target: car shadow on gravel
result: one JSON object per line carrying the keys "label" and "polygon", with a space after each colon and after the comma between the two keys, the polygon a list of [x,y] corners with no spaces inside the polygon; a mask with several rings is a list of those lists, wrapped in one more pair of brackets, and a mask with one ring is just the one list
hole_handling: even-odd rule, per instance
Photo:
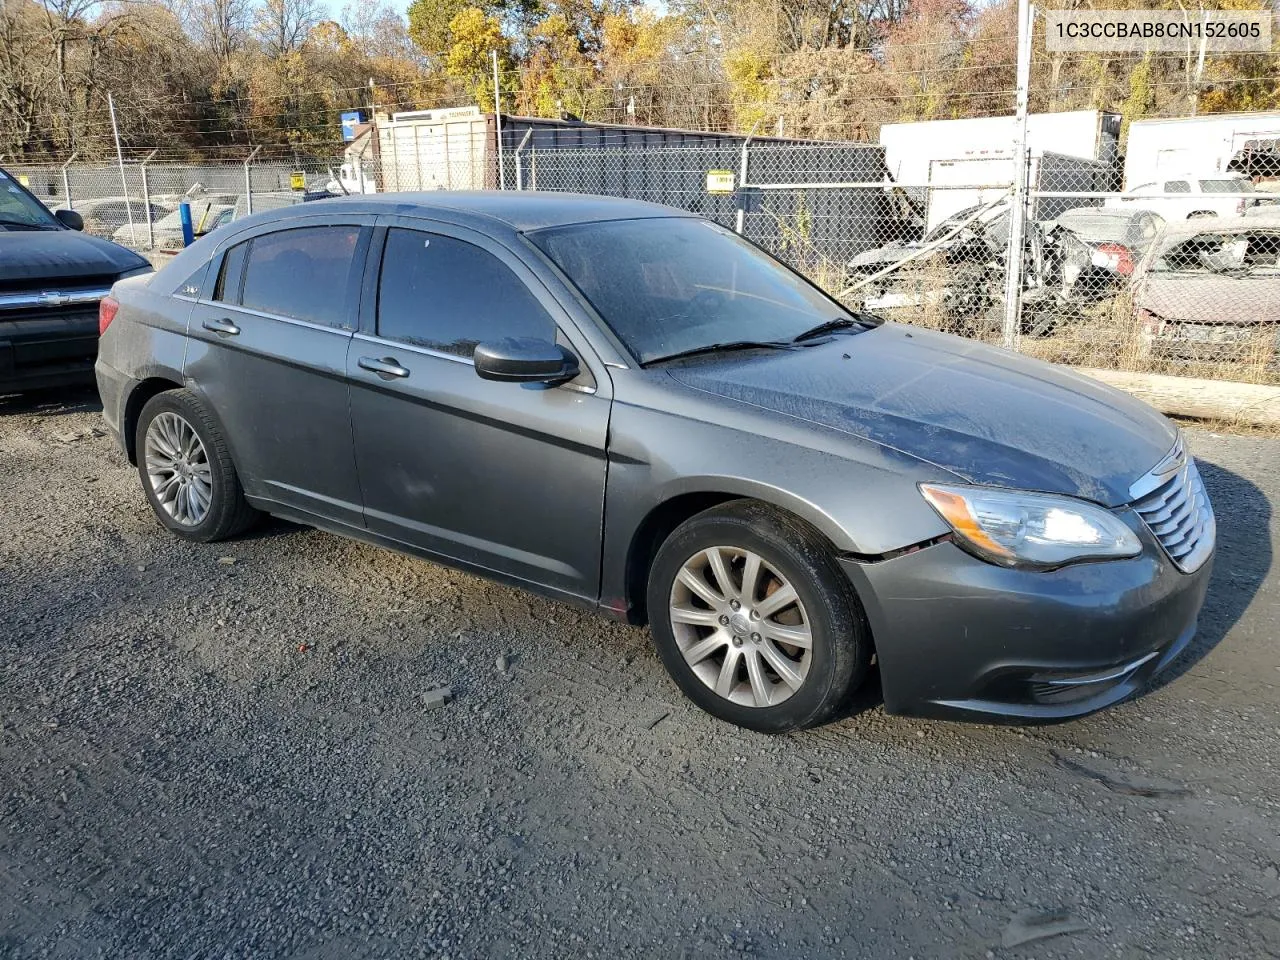
{"label": "car shadow on gravel", "polygon": [[0,395],[0,417],[11,416],[46,417],[61,416],[69,413],[101,411],[102,405],[95,386],[87,385],[80,386],[42,389],[20,394]]}
{"label": "car shadow on gravel", "polygon": [[1202,459],[1196,461],[1215,511],[1217,526],[1217,543],[1212,576],[1196,635],[1186,650],[1151,682],[1144,695],[1174,682],[1207,656],[1243,616],[1266,579],[1273,562],[1270,528],[1273,510],[1269,499],[1255,484],[1239,475]]}

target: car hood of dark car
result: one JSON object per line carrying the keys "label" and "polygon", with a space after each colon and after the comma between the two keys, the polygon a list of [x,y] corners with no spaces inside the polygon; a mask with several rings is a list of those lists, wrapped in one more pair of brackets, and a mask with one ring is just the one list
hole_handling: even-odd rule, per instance
{"label": "car hood of dark car", "polygon": [[0,231],[0,284],[19,283],[29,284],[47,281],[70,281],[111,276],[146,266],[148,262],[133,251],[106,240],[70,230],[58,229],[33,231]]}
{"label": "car hood of dark car", "polygon": [[859,335],[838,335],[811,347],[792,350],[714,355],[670,366],[669,375],[687,386],[834,429],[928,461],[974,483],[1073,495],[1115,507],[1130,500],[1129,486],[1166,455],[1177,437],[1173,425],[1149,406],[1095,381],[1006,351],[950,336],[889,323]]}

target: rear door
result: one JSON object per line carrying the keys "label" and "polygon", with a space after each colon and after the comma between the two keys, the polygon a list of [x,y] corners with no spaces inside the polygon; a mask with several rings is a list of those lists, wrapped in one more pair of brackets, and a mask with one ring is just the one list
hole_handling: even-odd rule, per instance
{"label": "rear door", "polygon": [[357,527],[363,526],[361,498],[352,445],[345,369],[347,352],[358,317],[359,289],[373,221],[371,217],[296,218],[233,237],[214,265],[216,280],[210,295],[193,306],[185,375],[221,419],[246,494],[268,503]]}
{"label": "rear door", "polygon": [[[367,316],[350,350],[351,413],[368,529],[461,563],[593,601],[597,598],[605,479],[605,449],[610,407],[610,383],[605,371],[555,299],[521,260],[494,240],[465,229],[413,219],[385,218],[387,229],[378,231],[366,295]],[[557,387],[480,380],[471,359],[476,344],[505,337],[557,339],[578,354],[584,373],[575,381]]]}

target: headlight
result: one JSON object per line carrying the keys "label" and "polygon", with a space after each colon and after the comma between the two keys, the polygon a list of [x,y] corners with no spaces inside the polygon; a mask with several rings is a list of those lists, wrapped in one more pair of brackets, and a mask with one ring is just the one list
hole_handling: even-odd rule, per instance
{"label": "headlight", "polygon": [[920,484],[923,496],[952,528],[959,545],[983,559],[1005,567],[1051,568],[1082,560],[1130,557],[1141,553],[1141,543],[1131,529],[1108,510],[1068,497],[975,486]]}

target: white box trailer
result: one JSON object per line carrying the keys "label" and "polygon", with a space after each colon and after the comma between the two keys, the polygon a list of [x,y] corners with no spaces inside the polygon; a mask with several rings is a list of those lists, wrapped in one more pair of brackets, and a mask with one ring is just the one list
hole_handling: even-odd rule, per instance
{"label": "white box trailer", "polygon": [[[1000,156],[986,156],[949,160],[935,160],[930,163],[925,224],[926,232],[962,210],[991,202],[1008,193],[1018,171],[1012,152]],[[1045,152],[1031,159],[1028,182],[1031,189],[1049,192],[1084,192],[1105,190],[1114,172],[1112,164],[1074,156]],[[1033,199],[1030,210],[1031,219],[1051,220],[1066,209],[1087,205],[1101,205],[1101,198],[1089,200],[1049,197]]]}
{"label": "white box trailer", "polygon": [[[953,161],[1012,156],[1017,130],[1015,117],[1009,116],[886,124],[881,127],[879,142],[885,149],[886,166],[895,181],[909,187],[928,185],[931,168],[935,161]],[[1029,115],[1027,127],[1028,149],[1033,158],[1049,153],[1111,163],[1117,159],[1120,116],[1114,113],[1087,110]]]}
{"label": "white box trailer", "polygon": [[432,190],[476,190],[494,187],[495,167],[489,160],[495,141],[493,116],[482,112],[477,106],[396,113],[377,122],[379,189],[386,192]]}
{"label": "white box trailer", "polygon": [[1232,161],[1247,157],[1252,144],[1268,144],[1280,137],[1280,112],[1256,112],[1173,118],[1140,120],[1130,123],[1125,153],[1125,189],[1132,189],[1170,176],[1220,174],[1232,169]]}

